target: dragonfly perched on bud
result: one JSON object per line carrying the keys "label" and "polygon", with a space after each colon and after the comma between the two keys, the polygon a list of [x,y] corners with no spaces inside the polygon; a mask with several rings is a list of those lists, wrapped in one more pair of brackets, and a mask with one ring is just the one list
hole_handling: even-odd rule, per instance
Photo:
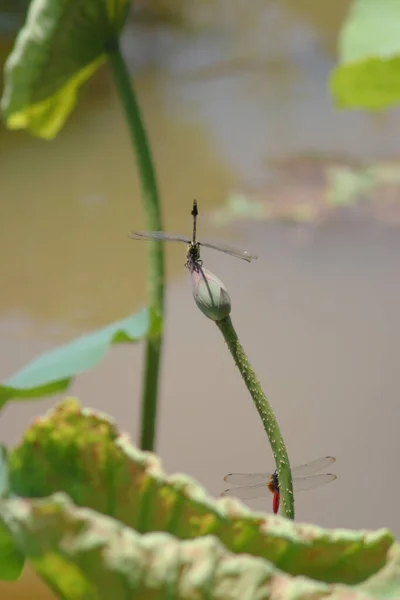
{"label": "dragonfly perched on bud", "polygon": [[185,267],[192,271],[198,271],[203,265],[200,254],[200,247],[207,247],[230,255],[234,257],[242,259],[248,262],[257,258],[257,256],[224,244],[210,242],[201,240],[198,242],[196,237],[197,231],[197,220],[198,212],[197,201],[194,199],[191,214],[193,218],[193,227],[192,238],[181,235],[177,235],[171,234],[161,231],[132,232],[129,237],[138,240],[149,240],[172,241],[184,243],[188,245],[186,257]]}
{"label": "dragonfly perched on bud", "polygon": [[[222,492],[221,496],[234,496],[243,499],[253,499],[273,494],[273,510],[274,514],[278,513],[280,502],[280,494],[278,474],[276,470],[272,473],[269,472],[248,474],[244,473],[232,473],[225,476],[223,480],[242,487],[228,489]],[[294,492],[309,490],[337,479],[336,475],[330,473],[313,475],[334,463],[337,459],[331,456],[327,456],[299,466],[292,468],[293,488]]]}

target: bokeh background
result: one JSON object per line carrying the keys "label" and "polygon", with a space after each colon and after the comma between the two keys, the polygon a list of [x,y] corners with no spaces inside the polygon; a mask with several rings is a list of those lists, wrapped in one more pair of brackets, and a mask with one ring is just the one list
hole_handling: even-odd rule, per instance
{"label": "bokeh background", "polygon": [[[203,251],[204,264],[224,281],[232,297],[234,324],[277,415],[294,466],[328,454],[336,456],[336,482],[296,496],[296,518],[329,527],[372,528],[387,527],[400,536],[398,463],[400,319],[399,157],[400,153],[400,112],[396,109],[380,115],[336,111],[326,84],[335,61],[338,32],[348,5],[347,0],[328,2],[317,0],[223,0],[161,2],[137,2],[122,42],[144,114],[156,162],[167,230],[189,233],[192,198],[199,199],[201,236],[230,243],[260,255],[252,265],[212,251]],[[134,158],[108,66],[103,67],[83,90],[76,110],[55,141],[50,143],[0,127],[0,375],[3,380],[33,357],[77,335],[131,314],[145,304],[146,244],[129,240],[129,230],[143,228],[143,213]],[[269,471],[274,464],[267,440],[251,400],[216,327],[198,312],[192,299],[190,279],[183,265],[185,248],[174,243],[166,248],[168,273],[166,343],[162,373],[157,451],[167,472],[184,472],[195,478],[215,497],[226,487],[223,476],[230,471]],[[142,360],[142,346],[115,347],[95,369],[79,377],[70,391],[85,404],[107,411],[137,440]],[[8,405],[0,416],[0,440],[15,445],[32,417],[49,409],[58,398]],[[5,61],[26,2],[0,4],[1,60]],[[19,584],[0,584],[1,598],[51,597],[27,570]],[[375,168],[374,184],[363,188],[363,168]],[[269,498],[250,502],[254,509],[271,511]]]}

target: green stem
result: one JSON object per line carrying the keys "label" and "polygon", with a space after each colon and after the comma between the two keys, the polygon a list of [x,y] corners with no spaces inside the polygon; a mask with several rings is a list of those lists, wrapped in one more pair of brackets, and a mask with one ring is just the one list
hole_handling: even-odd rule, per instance
{"label": "green stem", "polygon": [[274,414],[257,378],[255,373],[239,340],[230,317],[215,322],[222,333],[235,362],[250,393],[262,421],[265,430],[268,436],[275,460],[279,480],[281,504],[283,508],[283,515],[294,520],[294,501],[291,469],[288,455],[284,441]]}
{"label": "green stem", "polygon": [[[164,314],[164,281],[165,273],[163,244],[158,241],[149,241],[148,246],[148,304],[151,316],[150,334],[147,341],[143,379],[141,415],[141,424],[140,447],[144,450],[154,451],[155,443],[159,374],[160,369],[163,338],[162,333],[162,326]],[[162,230],[161,210],[155,172],[149,144],[140,110],[126,65],[117,42],[109,46],[108,55],[120,101],[124,110],[137,163],[142,190],[142,195],[146,218],[146,229],[151,230]]]}

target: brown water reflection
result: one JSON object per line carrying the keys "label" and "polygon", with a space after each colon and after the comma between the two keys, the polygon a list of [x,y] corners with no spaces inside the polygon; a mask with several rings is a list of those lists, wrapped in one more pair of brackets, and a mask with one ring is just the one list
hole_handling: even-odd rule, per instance
{"label": "brown water reflection", "polygon": [[[207,264],[227,285],[233,301],[233,318],[245,346],[274,405],[294,463],[311,460],[325,454],[336,455],[338,482],[297,497],[297,518],[331,526],[375,528],[386,525],[399,535],[397,469],[397,430],[400,381],[397,360],[400,348],[399,283],[400,244],[397,233],[377,224],[356,223],[340,218],[319,229],[258,223],[213,233],[259,254],[259,261],[250,265],[210,252],[203,253]],[[128,33],[125,42],[155,154],[168,230],[187,231],[191,199],[196,196],[203,211],[221,204],[235,186],[262,184],[270,179],[269,165],[274,157],[309,152],[371,159],[400,154],[399,111],[392,111],[379,120],[357,112],[336,113],[326,90],[326,78],[332,62],[332,44],[343,5],[338,3],[335,15],[318,9],[319,0],[304,2],[293,9],[296,2],[260,2],[248,19],[190,33],[159,26]],[[143,225],[137,177],[124,124],[106,68],[85,91],[67,127],[52,145],[19,133],[0,132],[0,170],[2,189],[2,212],[0,222],[0,332],[1,375],[5,377],[37,353],[80,332],[129,314],[144,303],[145,245],[128,240],[128,232]],[[173,245],[168,248],[168,314],[158,449],[168,471],[183,471],[195,476],[216,496],[223,488],[222,475],[233,470],[259,470],[271,467],[270,452],[258,419],[216,328],[195,311],[181,248]],[[142,348],[116,348],[97,369],[79,378],[72,390],[87,404],[109,411],[136,436]],[[48,408],[54,400],[7,407],[0,422],[1,439],[15,443],[31,416]],[[223,72],[219,66],[245,57],[254,58],[257,68]],[[217,64],[219,77],[201,74],[199,67],[210,70]],[[212,236],[211,225],[203,218],[202,235]],[[19,587],[2,585],[3,595]],[[252,506],[269,509],[261,500]]]}

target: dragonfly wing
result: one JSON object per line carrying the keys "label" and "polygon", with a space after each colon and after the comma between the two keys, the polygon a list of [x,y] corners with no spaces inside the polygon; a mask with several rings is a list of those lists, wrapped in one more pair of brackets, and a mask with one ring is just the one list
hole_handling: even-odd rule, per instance
{"label": "dragonfly wing", "polygon": [[231,483],[235,485],[266,485],[270,479],[273,474],[266,472],[264,473],[254,473],[250,474],[242,473],[233,473],[229,474],[224,477],[224,481]]}
{"label": "dragonfly wing", "polygon": [[[324,475],[312,476],[315,472],[327,467],[337,460],[333,457],[324,457],[313,461],[293,468],[292,473],[294,481],[294,486],[300,485],[298,482],[303,481],[301,485],[305,486],[304,480],[307,479],[308,483],[306,487],[300,489],[310,489],[325,482],[320,479],[327,477],[329,482],[337,477],[330,474]],[[268,472],[263,472],[261,473],[230,473],[224,477],[224,481],[237,485],[242,485],[246,486],[253,485],[267,485],[273,473]],[[305,477],[311,475],[312,477]]]}
{"label": "dragonfly wing", "polygon": [[192,241],[188,237],[181,235],[170,234],[162,231],[145,231],[141,232],[133,232],[128,236],[132,239],[138,239],[168,241],[182,242],[186,243],[190,243]]}
{"label": "dragonfly wing", "polygon": [[311,475],[329,466],[335,462],[337,459],[331,456],[327,456],[329,457],[324,457],[296,467],[292,468],[292,473],[293,477],[304,476]]}
{"label": "dragonfly wing", "polygon": [[293,480],[293,490],[296,492],[302,491],[309,490],[335,480],[337,479],[337,476],[333,474],[323,474],[307,477],[303,477]]}
{"label": "dragonfly wing", "polygon": [[248,261],[246,262],[251,262],[251,260],[259,258],[255,255],[251,254],[247,251],[243,251],[241,250],[224,244],[209,242],[201,240],[199,243],[201,246],[206,247],[229,254],[233,256]]}
{"label": "dragonfly wing", "polygon": [[245,486],[236,488],[228,489],[222,492],[221,496],[231,496],[236,497],[242,499],[249,499],[258,498],[262,497],[269,496],[271,493],[266,485],[253,485],[251,486]]}

